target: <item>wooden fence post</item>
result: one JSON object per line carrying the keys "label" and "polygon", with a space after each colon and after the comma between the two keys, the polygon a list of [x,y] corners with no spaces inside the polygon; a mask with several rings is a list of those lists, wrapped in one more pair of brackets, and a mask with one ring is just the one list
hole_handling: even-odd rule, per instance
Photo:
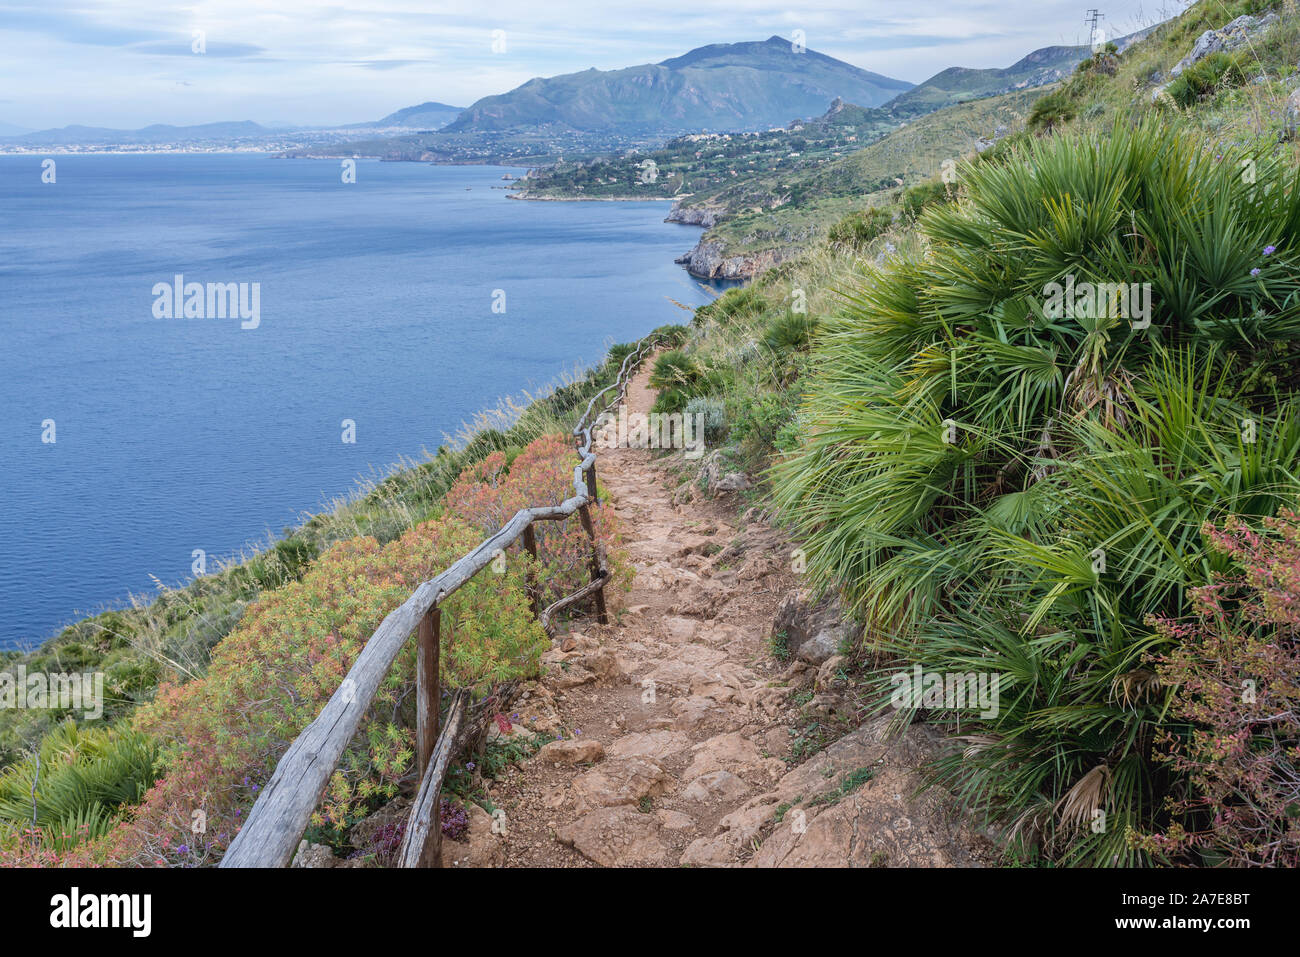
{"label": "wooden fence post", "polygon": [[434,750],[438,734],[440,696],[440,608],[435,605],[420,621],[417,648],[417,723],[418,773],[423,778]]}
{"label": "wooden fence post", "polygon": [[530,608],[535,619],[539,613],[539,590],[536,578],[537,545],[533,528],[531,524],[524,529],[522,534],[523,544],[531,559],[526,575],[526,586]]}
{"label": "wooden fence post", "polygon": [[[589,512],[588,506],[584,504],[579,508],[580,520],[591,544],[592,551],[590,565],[592,583],[597,581],[603,576],[599,558],[594,527]],[[594,597],[600,625],[608,624],[608,617],[603,588],[596,590]]]}

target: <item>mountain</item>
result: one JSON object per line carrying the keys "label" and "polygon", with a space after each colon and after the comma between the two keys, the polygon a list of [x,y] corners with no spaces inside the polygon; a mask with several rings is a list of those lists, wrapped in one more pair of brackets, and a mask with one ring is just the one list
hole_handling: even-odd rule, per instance
{"label": "mountain", "polygon": [[864,106],[877,106],[913,86],[854,66],[811,50],[795,52],[789,40],[774,36],[765,41],[707,45],[666,61],[611,71],[593,69],[549,78],[535,78],[507,93],[486,97],[474,103],[445,129],[453,133],[545,128],[563,130],[656,133],[757,130],[786,125],[793,119],[821,115],[835,97]]}
{"label": "mountain", "polygon": [[0,136],[0,143],[16,145],[53,146],[80,144],[163,145],[185,142],[233,142],[269,136],[275,132],[251,121],[232,121],[181,127],[162,124],[156,124],[137,130],[123,130],[77,125],[26,133],[14,136]]}
{"label": "mountain", "polygon": [[[1034,51],[1007,68],[976,69],[951,66],[890,101],[883,108],[900,117],[921,115],[960,102],[1038,86],[1064,79],[1092,52],[1089,45],[1072,46],[1049,46]],[[1154,26],[1112,41],[1120,51],[1149,34]]]}
{"label": "mountain", "polygon": [[430,101],[399,110],[384,117],[373,125],[379,127],[391,127],[395,126],[419,129],[439,129],[451,123],[464,111],[464,107],[456,107],[433,101]]}

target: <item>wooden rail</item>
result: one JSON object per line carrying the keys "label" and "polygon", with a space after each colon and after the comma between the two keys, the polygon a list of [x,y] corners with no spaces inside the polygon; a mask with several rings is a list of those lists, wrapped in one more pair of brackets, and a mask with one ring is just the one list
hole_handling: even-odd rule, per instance
{"label": "wooden rail", "polygon": [[438,731],[440,695],[440,608],[444,601],[491,563],[496,555],[522,538],[524,548],[536,559],[535,522],[564,520],[577,513],[591,544],[591,582],[577,592],[538,612],[538,584],[530,577],[528,587],[530,606],[549,635],[552,616],[559,610],[593,594],[600,623],[608,621],[603,590],[609,574],[605,556],[597,541],[588,506],[599,503],[591,430],[596,402],[613,388],[617,395],[599,411],[609,411],[623,398],[631,374],[659,343],[648,339],[624,359],[615,381],[592,397],[574,429],[579,464],[574,467],[573,495],[559,504],[521,509],[499,530],[431,580],[421,583],[403,604],[388,614],[366,643],[341,684],[318,715],[289,746],[222,859],[220,867],[285,867],[290,864],[306,826],[343,754],[360,727],[382,681],[413,632],[417,632],[417,756],[421,785],[399,856],[400,866],[429,866],[436,863],[441,834],[438,807],[440,789],[466,709],[468,694],[457,694],[441,736]]}

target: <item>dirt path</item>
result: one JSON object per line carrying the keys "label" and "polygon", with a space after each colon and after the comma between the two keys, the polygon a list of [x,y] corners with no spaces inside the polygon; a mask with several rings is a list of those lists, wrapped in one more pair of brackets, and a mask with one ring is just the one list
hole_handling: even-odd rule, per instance
{"label": "dirt path", "polygon": [[[647,450],[602,450],[597,468],[623,535],[623,548],[636,576],[607,627],[588,622],[558,638],[544,659],[546,673],[513,707],[518,726],[562,735],[493,784],[488,794],[503,811],[505,866],[689,865],[881,863],[856,833],[863,815],[861,783],[885,781],[885,791],[874,789],[885,805],[904,803],[888,782],[888,770],[900,751],[867,726],[792,769],[791,734],[799,708],[792,701],[818,674],[818,668],[772,658],[767,641],[780,601],[799,583],[789,568],[789,543],[764,523],[743,524],[726,498],[674,504],[675,479],[665,461]],[[653,400],[645,371],[629,385],[629,412],[647,412]],[[840,802],[851,812],[850,835],[825,812]],[[893,854],[912,840],[904,834]]]}

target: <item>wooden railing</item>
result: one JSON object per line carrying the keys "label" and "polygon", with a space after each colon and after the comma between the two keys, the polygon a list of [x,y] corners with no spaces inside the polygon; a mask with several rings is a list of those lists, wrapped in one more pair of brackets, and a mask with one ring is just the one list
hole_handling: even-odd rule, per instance
{"label": "wooden railing", "polygon": [[417,767],[421,783],[397,859],[401,867],[436,865],[441,832],[438,810],[441,785],[449,764],[464,737],[470,695],[462,690],[452,697],[444,727],[439,735],[440,672],[440,624],[442,603],[517,541],[536,559],[535,522],[563,521],[577,513],[591,545],[589,585],[543,609],[538,608],[540,590],[536,580],[528,579],[528,595],[531,608],[549,635],[555,613],[593,594],[600,623],[608,622],[603,590],[610,573],[596,537],[588,506],[599,501],[591,432],[596,402],[613,388],[617,394],[596,416],[622,401],[631,374],[659,343],[648,339],[624,359],[615,381],[592,397],[574,429],[580,463],[574,467],[574,495],[559,504],[522,509],[498,531],[432,579],[419,585],[403,604],[387,615],[363,648],[346,677],[318,715],[290,745],[223,858],[220,867],[284,867],[290,864],[309,820],[343,754],[357,732],[382,681],[413,632],[417,634]]}

